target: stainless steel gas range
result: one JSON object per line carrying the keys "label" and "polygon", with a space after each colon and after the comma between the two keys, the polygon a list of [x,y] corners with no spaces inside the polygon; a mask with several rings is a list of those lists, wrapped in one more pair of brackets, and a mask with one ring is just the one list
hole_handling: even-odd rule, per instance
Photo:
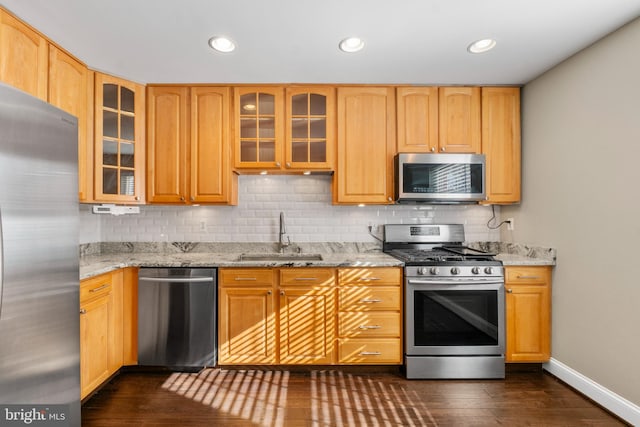
{"label": "stainless steel gas range", "polygon": [[504,357],[505,339],[504,271],[500,261],[492,254],[462,246],[465,239],[463,225],[423,225],[387,224],[385,228],[383,251],[405,262],[405,361],[406,377],[416,379],[489,378],[504,378],[505,372]]}

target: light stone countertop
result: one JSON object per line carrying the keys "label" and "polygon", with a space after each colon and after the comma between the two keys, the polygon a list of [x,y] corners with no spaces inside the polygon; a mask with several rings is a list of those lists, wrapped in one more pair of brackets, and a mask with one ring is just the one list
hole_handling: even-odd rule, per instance
{"label": "light stone countertop", "polygon": [[[108,243],[81,245],[80,252],[80,276],[81,280],[126,267],[396,267],[404,265],[401,261],[382,252],[377,244],[343,243],[320,243],[301,245],[302,255],[316,253],[322,255],[322,260],[299,260],[239,261],[240,255],[244,253],[260,254],[277,252],[272,244],[204,243],[128,243]],[[555,265],[556,253],[554,249],[498,242],[473,242],[467,246],[499,254],[495,257],[502,261],[504,266],[536,266]]]}

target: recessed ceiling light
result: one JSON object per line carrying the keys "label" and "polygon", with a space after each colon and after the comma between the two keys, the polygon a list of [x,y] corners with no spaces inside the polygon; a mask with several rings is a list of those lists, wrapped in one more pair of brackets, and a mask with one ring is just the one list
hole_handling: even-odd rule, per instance
{"label": "recessed ceiling light", "polygon": [[352,53],[360,51],[364,48],[364,42],[361,38],[355,37],[349,37],[344,39],[339,43],[339,47],[343,52]]}
{"label": "recessed ceiling light", "polygon": [[471,53],[483,53],[488,51],[492,49],[496,46],[496,41],[493,39],[483,39],[474,42],[468,46],[467,50]]}
{"label": "recessed ceiling light", "polygon": [[224,53],[228,53],[234,51],[236,46],[234,42],[230,39],[226,37],[222,36],[216,36],[209,39],[209,43],[210,47],[217,51]]}

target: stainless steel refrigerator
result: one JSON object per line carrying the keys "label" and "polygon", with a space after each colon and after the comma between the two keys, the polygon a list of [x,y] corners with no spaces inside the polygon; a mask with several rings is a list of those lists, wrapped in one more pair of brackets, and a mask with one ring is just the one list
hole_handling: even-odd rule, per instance
{"label": "stainless steel refrigerator", "polygon": [[80,426],[79,288],[78,245],[77,122],[76,118],[38,99],[0,83],[0,426],[13,425]]}

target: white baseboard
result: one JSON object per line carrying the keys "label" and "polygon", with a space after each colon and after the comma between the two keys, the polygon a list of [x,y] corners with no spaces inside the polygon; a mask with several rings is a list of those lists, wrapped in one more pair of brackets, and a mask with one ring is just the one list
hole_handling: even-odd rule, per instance
{"label": "white baseboard", "polygon": [[572,387],[629,423],[635,426],[640,426],[640,407],[602,386],[594,381],[555,359],[552,358],[548,363],[543,364],[543,368]]}

